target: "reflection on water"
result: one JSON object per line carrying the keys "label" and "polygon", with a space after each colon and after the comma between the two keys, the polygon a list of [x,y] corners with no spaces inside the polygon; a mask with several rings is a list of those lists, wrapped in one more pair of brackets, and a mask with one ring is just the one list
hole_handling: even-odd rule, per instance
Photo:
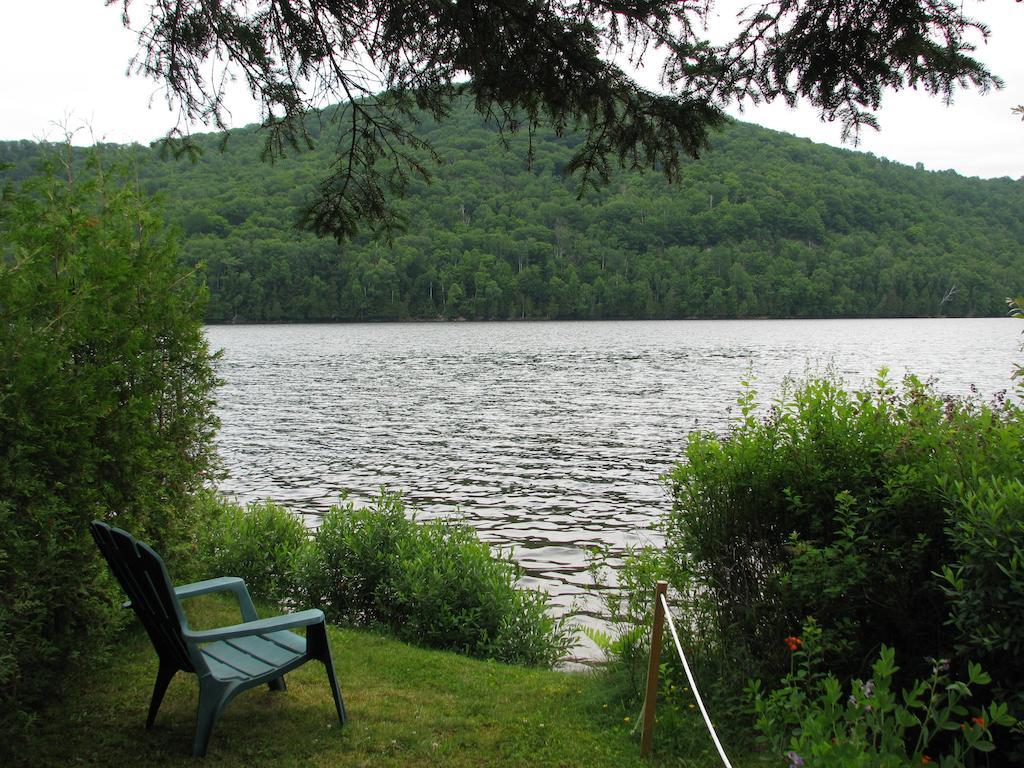
{"label": "reflection on water", "polygon": [[207,328],[212,348],[224,350],[217,370],[226,383],[219,394],[221,452],[231,476],[221,486],[242,499],[272,498],[309,517],[311,524],[346,489],[356,501],[365,501],[383,485],[402,491],[423,516],[457,516],[475,527],[484,539],[510,549],[528,572],[528,583],[548,589],[560,610],[569,610],[576,599],[586,613],[591,581],[585,569],[587,549],[600,545],[621,553],[626,546],[658,541],[651,527],[671,503],[659,477],[681,456],[687,433],[694,429],[727,430],[742,376],[752,369],[762,401],[778,395],[783,379],[830,366],[858,385],[883,366],[935,378],[942,391],[966,396],[972,383],[985,395],[1007,387],[1022,325],[1006,319],[945,320],[596,322],[221,326]]}

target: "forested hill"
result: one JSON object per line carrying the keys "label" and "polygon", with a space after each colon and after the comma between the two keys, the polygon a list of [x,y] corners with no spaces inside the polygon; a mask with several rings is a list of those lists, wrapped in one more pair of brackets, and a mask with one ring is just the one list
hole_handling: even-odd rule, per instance
{"label": "forested hill", "polygon": [[[514,136],[509,152],[499,146],[495,132],[469,110],[440,125],[425,120],[421,131],[444,158],[431,184],[417,183],[401,206],[409,223],[391,244],[364,238],[342,246],[294,229],[299,207],[308,200],[335,143],[324,127],[319,149],[271,165],[260,161],[263,138],[253,127],[234,131],[222,155],[217,135],[200,137],[207,149],[199,163],[160,160],[150,148],[131,147],[143,186],[161,197],[183,233],[182,259],[204,263],[211,293],[209,321],[313,321],[424,318],[523,318],[851,317],[1003,314],[1006,295],[1024,292],[1024,181],[969,179],[950,172],[927,172],[740,123],[725,129],[703,159],[685,165],[681,183],[669,187],[658,173],[620,175],[609,187],[577,199],[577,181],[560,174],[579,136],[538,135],[533,167],[526,167],[526,137]],[[26,142],[0,142],[0,162],[14,164],[0,175],[16,179],[29,171],[40,146]]]}

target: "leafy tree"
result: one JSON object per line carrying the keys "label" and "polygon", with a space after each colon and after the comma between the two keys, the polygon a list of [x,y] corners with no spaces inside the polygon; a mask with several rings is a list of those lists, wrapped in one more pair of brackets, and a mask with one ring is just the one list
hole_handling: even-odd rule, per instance
{"label": "leafy tree", "polygon": [[[527,157],[546,167],[531,138],[544,122],[558,132],[580,127],[582,135],[562,170],[581,173],[583,186],[610,180],[611,158],[628,167],[659,167],[671,180],[679,175],[682,156],[696,157],[708,144],[709,131],[725,122],[722,107],[733,101],[806,98],[827,118],[842,120],[847,134],[877,124],[874,116],[884,89],[915,87],[950,97],[956,87],[972,84],[983,89],[1002,84],[974,57],[971,37],[989,34],[953,0],[899,0],[869,4],[854,0],[766,0],[741,13],[738,34],[721,44],[709,39],[706,28],[711,2],[609,2],[602,0],[452,2],[433,0],[338,3],[333,0],[179,0],[149,5],[140,33],[139,70],[165,84],[185,116],[224,125],[223,78],[209,76],[211,61],[229,62],[238,68],[264,108],[265,156],[274,157],[324,139],[304,118],[310,110],[336,100],[344,104],[327,115],[343,128],[327,173],[302,218],[317,234],[351,238],[363,221],[390,230],[397,216],[388,195],[407,192],[427,171],[433,153],[429,140],[413,130],[410,120],[421,109],[438,121],[449,115],[459,93],[471,94],[476,111],[496,119],[505,134],[524,127],[530,136]],[[666,95],[644,89],[614,58],[637,65],[653,47],[666,56],[660,76]],[[126,25],[132,0],[121,0]]]}

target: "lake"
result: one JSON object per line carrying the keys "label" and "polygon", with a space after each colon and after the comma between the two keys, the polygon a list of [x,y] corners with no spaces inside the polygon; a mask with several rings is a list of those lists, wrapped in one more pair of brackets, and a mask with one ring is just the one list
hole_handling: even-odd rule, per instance
{"label": "lake", "polygon": [[653,527],[671,502],[660,478],[681,456],[690,430],[726,431],[734,418],[741,379],[752,371],[761,403],[778,396],[786,379],[831,369],[851,383],[860,385],[886,365],[897,379],[909,371],[934,380],[942,393],[968,396],[973,385],[983,397],[1008,388],[1024,322],[996,319],[450,323],[210,326],[207,332],[212,348],[224,350],[216,368],[226,384],[219,390],[220,450],[230,476],[220,488],[244,501],[267,498],[281,502],[313,525],[344,489],[357,501],[366,501],[382,486],[402,491],[423,517],[455,517],[475,527],[483,539],[510,550],[527,572],[526,583],[550,591],[557,609],[586,617],[595,608],[586,552],[598,545],[620,554],[627,546],[659,542]]}

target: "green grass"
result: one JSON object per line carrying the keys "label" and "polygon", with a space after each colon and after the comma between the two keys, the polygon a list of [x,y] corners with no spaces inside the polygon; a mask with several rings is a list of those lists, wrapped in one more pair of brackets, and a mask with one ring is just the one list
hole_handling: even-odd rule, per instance
{"label": "green grass", "polygon": [[[642,766],[637,736],[631,732],[636,715],[613,698],[605,676],[519,668],[406,645],[370,633],[331,628],[330,637],[336,667],[349,715],[348,725],[339,728],[323,667],[313,662],[287,676],[288,691],[274,694],[263,687],[236,697],[218,721],[204,765],[349,766]],[[143,728],[157,659],[141,629],[127,635],[119,657],[97,664],[70,682],[67,696],[40,719],[26,766],[113,765],[196,766],[191,754],[197,691],[196,677],[179,673],[170,686],[153,730]],[[204,598],[189,605],[191,623],[205,627],[234,623],[236,614],[226,601]],[[716,766],[710,754],[693,759],[659,753],[656,742],[654,765]]]}

